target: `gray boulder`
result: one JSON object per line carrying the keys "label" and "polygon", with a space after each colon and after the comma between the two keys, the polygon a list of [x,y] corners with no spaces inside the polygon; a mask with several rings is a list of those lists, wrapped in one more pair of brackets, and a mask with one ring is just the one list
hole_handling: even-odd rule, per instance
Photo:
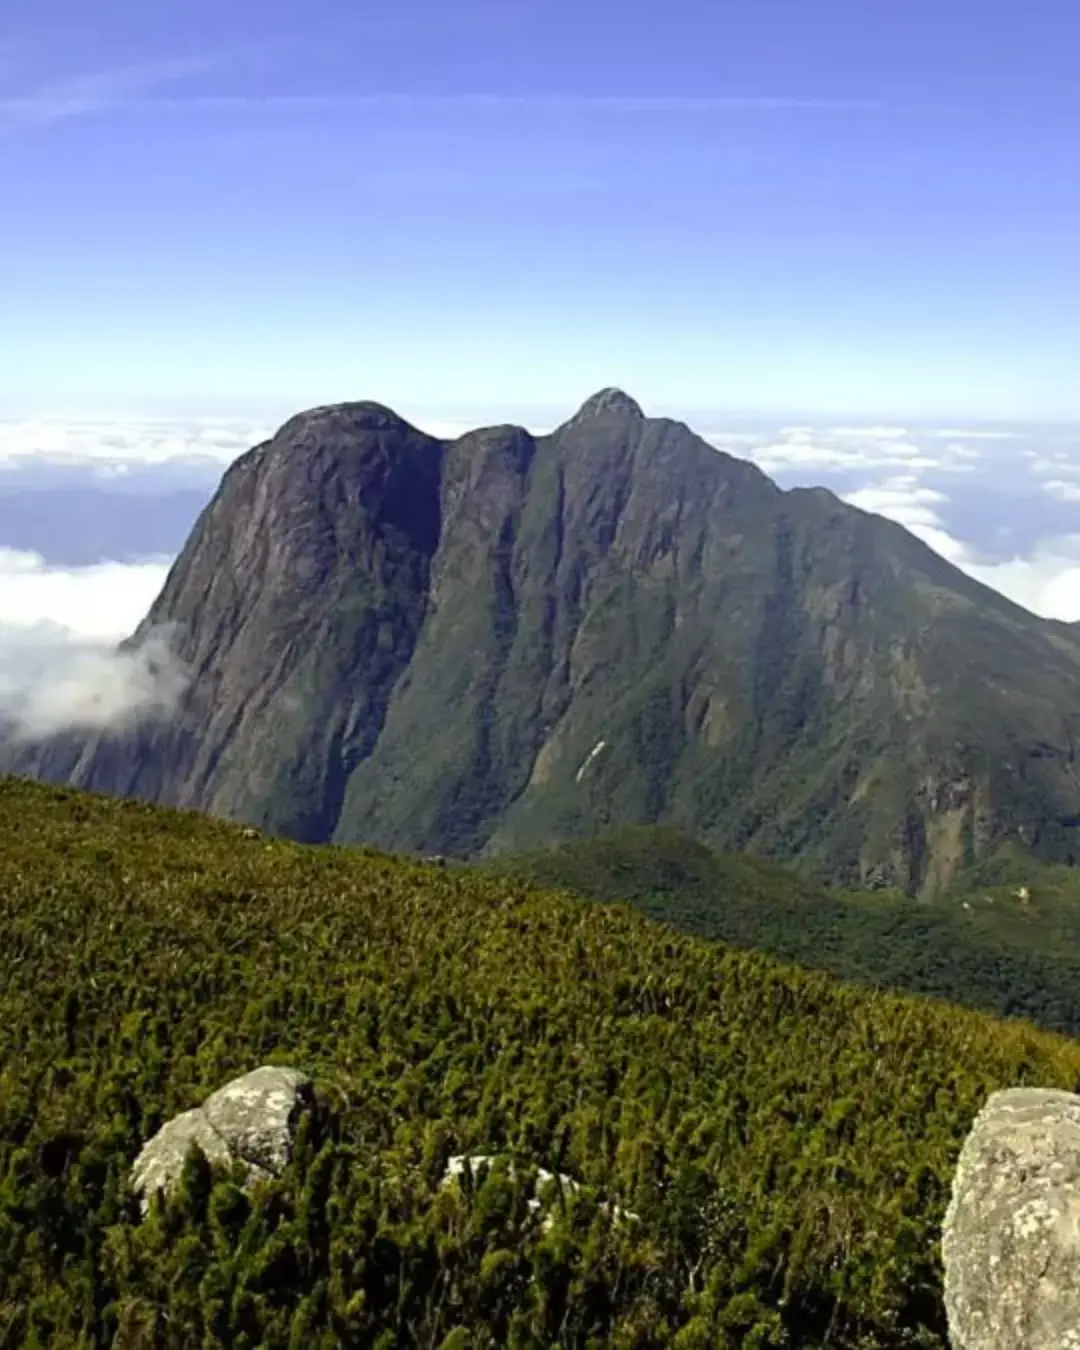
{"label": "gray boulder", "polygon": [[960,1154],[943,1230],[946,1307],[953,1350],[1080,1350],[1080,1097],[1060,1090],[1015,1089],[992,1094],[977,1118]]}
{"label": "gray boulder", "polygon": [[195,1144],[211,1163],[229,1164],[232,1158],[226,1143],[211,1127],[201,1108],[194,1108],[168,1121],[144,1147],[137,1157],[132,1169],[132,1186],[143,1198],[143,1210],[147,1208],[150,1195],[160,1189],[170,1190],[179,1177],[191,1145]]}
{"label": "gray boulder", "polygon": [[132,1166],[132,1187],[140,1197],[143,1214],[148,1211],[151,1196],[158,1190],[170,1191],[179,1180],[191,1145],[195,1144],[211,1164],[242,1163],[248,1184],[280,1174],[291,1158],[294,1137],[301,1115],[314,1104],[310,1078],[296,1069],[265,1065],[215,1091],[202,1105],[168,1121],[143,1147]]}
{"label": "gray boulder", "polygon": [[204,1102],[202,1110],[211,1128],[225,1140],[231,1153],[250,1165],[274,1174],[281,1173],[291,1157],[292,1141],[299,1115],[312,1104],[310,1081],[306,1075],[294,1069],[271,1067],[262,1067],[221,1087]]}

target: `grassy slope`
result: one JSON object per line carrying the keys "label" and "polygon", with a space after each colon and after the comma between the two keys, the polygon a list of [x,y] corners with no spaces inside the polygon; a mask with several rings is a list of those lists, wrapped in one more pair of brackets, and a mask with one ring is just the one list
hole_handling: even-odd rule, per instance
{"label": "grassy slope", "polygon": [[[876,994],[673,932],[625,908],[588,905],[505,878],[427,867],[384,856],[276,842],[197,816],[0,779],[0,1200],[0,1343],[27,1345],[702,1346],[821,1346],[860,1347],[945,1346],[936,1240],[956,1154],[973,1116],[991,1089],[1023,1082],[1078,1086],[1080,1047],[1019,1024],[1004,1025],[943,1005]],[[148,1133],[233,1075],[270,1060],[312,1071],[332,1112],[283,1179],[250,1198],[193,1168],[177,1201],[139,1227],[125,1186],[129,1164]],[[468,1149],[499,1150],[565,1171],[635,1210],[640,1222],[612,1230],[585,1191],[546,1233],[530,1218],[521,1186],[497,1175],[470,1196],[437,1188],[445,1157]]]}
{"label": "grassy slope", "polygon": [[[1024,1017],[1050,1029],[1080,1034],[1080,874],[1075,869],[1045,865],[1019,854],[1004,854],[965,875],[954,890],[933,902],[918,902],[895,891],[860,892],[826,888],[783,865],[743,855],[719,853],[674,829],[648,827],[613,831],[592,840],[497,860],[491,866],[541,885],[559,886],[594,899],[631,903],[646,914],[687,932],[749,948],[872,986],[939,997],[1004,1016]],[[1016,897],[1021,884],[1030,888],[1027,902]]]}

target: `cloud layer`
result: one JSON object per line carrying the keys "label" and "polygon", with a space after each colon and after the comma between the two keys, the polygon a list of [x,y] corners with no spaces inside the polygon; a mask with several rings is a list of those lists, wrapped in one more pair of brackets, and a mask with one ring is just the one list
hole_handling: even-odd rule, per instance
{"label": "cloud layer", "polygon": [[144,616],[163,585],[170,564],[168,559],[156,558],[133,564],[106,562],[93,566],[73,568],[52,567],[39,554],[0,548],[0,632],[33,630],[43,624],[70,633],[75,639],[92,642],[115,642],[130,634]]}
{"label": "cloud layer", "polygon": [[16,741],[33,740],[68,731],[121,730],[148,719],[166,716],[174,709],[188,682],[188,673],[170,648],[168,632],[152,632],[135,650],[122,650],[75,639],[63,631],[50,630],[44,624],[40,629],[0,635],[0,727]]}
{"label": "cloud layer", "polygon": [[883,426],[821,428],[809,426],[784,426],[777,431],[735,433],[723,430],[710,433],[707,438],[720,449],[750,457],[768,474],[786,471],[807,475],[836,472],[841,470],[928,469],[951,473],[971,473],[982,456],[983,450],[963,442],[978,439],[959,431],[947,433],[949,443],[942,448],[940,432],[921,435],[899,427]]}
{"label": "cloud layer", "polygon": [[169,633],[161,629],[149,635],[137,650],[117,651],[116,643],[134,631],[162,586],[169,564],[160,558],[133,565],[114,563],[70,569],[49,566],[40,555],[0,548],[0,726],[17,739],[35,738],[66,730],[121,729],[140,719],[168,714],[188,683],[186,671],[171,651]]}
{"label": "cloud layer", "polygon": [[848,493],[847,502],[898,522],[963,571],[1030,611],[1045,617],[1071,622],[1080,620],[1080,533],[1046,538],[1027,556],[1016,555],[992,562],[981,561],[969,544],[953,537],[945,528],[938,511],[948,499],[944,493],[921,486],[911,475],[889,479],[879,486]]}
{"label": "cloud layer", "polygon": [[1069,427],[1001,426],[954,427],[875,425],[818,427],[790,425],[785,427],[713,431],[707,438],[719,448],[751,459],[784,486],[825,485],[855,506],[897,521],[964,572],[1040,616],[1068,621],[1080,620],[1080,443],[1080,431]]}
{"label": "cloud layer", "polygon": [[195,469],[216,477],[227,464],[274,433],[275,427],[253,419],[229,419],[1,418],[0,423],[0,474],[44,468],[90,469],[101,478],[122,477],[140,469]]}

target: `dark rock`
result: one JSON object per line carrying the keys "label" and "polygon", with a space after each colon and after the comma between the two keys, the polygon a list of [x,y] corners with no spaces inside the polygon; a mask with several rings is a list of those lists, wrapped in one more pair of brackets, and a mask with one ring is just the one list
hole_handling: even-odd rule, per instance
{"label": "dark rock", "polygon": [[598,392],[585,401],[574,417],[575,422],[591,418],[605,416],[637,421],[644,420],[644,413],[636,401],[620,389],[608,387]]}

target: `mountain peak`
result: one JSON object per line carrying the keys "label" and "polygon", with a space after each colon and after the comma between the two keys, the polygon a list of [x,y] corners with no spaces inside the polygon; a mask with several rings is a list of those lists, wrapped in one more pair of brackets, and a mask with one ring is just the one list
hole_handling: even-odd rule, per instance
{"label": "mountain peak", "polygon": [[377,402],[365,400],[322,405],[310,408],[294,415],[279,428],[277,435],[285,440],[303,431],[324,435],[330,430],[370,431],[391,430],[414,430],[395,410]]}
{"label": "mountain peak", "polygon": [[584,402],[572,420],[576,422],[597,416],[614,416],[622,419],[636,421],[644,419],[644,414],[637,402],[622,390],[612,387],[607,387],[594,394]]}
{"label": "mountain peak", "polygon": [[168,717],[141,716],[137,725],[16,744],[0,724],[0,769],[212,811],[294,838],[460,856],[489,855],[597,833],[606,824],[667,820],[717,843],[798,859],[846,886],[868,879],[928,894],[949,886],[959,866],[1038,841],[1042,857],[1075,862],[1080,805],[1065,711],[1080,702],[1077,636],[1015,608],[895,525],[814,490],[781,491],[753,464],[716,451],[681,422],[647,418],[624,392],[604,388],[552,437],[493,427],[446,442],[408,428],[381,404],[356,403],[311,410],[227,472],[137,634],[138,646],[165,627],[192,679]]}

